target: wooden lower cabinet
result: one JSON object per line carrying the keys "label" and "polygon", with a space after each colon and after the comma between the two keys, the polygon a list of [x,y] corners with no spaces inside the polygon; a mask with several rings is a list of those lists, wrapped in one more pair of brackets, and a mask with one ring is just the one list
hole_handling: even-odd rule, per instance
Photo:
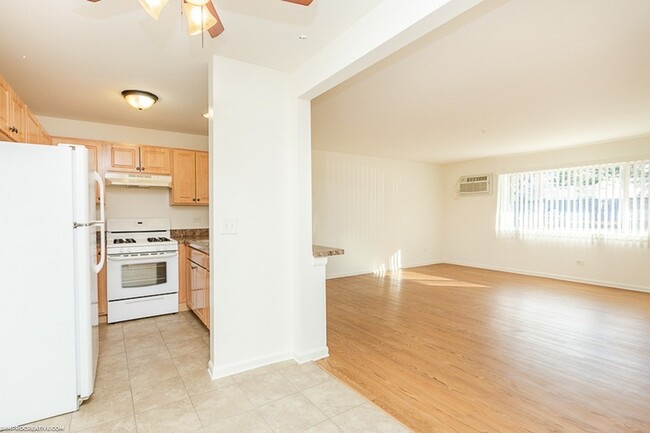
{"label": "wooden lower cabinet", "polygon": [[[188,268],[186,263],[187,259],[187,252],[189,248],[185,243],[179,241],[178,248],[178,256],[179,260],[178,264],[179,282],[178,296],[179,300],[179,307],[183,307],[183,304],[187,305]],[[182,311],[182,308],[179,308],[179,311]]]}
{"label": "wooden lower cabinet", "polygon": [[210,330],[210,286],[209,257],[208,255],[195,249],[190,247],[188,253],[186,261],[187,279],[188,283],[187,288],[187,305],[205,325]]}

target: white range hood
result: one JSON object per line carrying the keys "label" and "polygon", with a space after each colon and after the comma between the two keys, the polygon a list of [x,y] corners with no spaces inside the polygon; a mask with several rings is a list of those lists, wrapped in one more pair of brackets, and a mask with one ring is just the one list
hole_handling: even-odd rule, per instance
{"label": "white range hood", "polygon": [[172,184],[172,177],[168,175],[134,174],[136,173],[106,172],[105,176],[106,184],[108,185],[147,188],[153,187],[166,188],[171,188]]}

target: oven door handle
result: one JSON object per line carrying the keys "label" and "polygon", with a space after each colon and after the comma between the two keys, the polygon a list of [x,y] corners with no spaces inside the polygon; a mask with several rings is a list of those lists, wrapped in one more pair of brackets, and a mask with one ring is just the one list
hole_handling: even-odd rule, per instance
{"label": "oven door handle", "polygon": [[164,259],[176,257],[178,256],[178,252],[171,252],[169,253],[161,254],[157,254],[142,256],[114,256],[108,255],[108,261],[125,261],[144,260],[151,261],[159,259]]}

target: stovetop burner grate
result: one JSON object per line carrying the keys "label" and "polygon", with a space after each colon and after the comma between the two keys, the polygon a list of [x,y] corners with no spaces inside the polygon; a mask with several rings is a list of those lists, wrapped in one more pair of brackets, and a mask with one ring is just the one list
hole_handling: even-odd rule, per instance
{"label": "stovetop burner grate", "polygon": [[117,239],[113,239],[113,243],[116,244],[124,244],[128,243],[129,244],[136,243],[136,240],[133,238],[121,238]]}
{"label": "stovetop burner grate", "polygon": [[147,238],[148,243],[149,242],[170,242],[171,240],[169,238],[165,237],[151,237]]}

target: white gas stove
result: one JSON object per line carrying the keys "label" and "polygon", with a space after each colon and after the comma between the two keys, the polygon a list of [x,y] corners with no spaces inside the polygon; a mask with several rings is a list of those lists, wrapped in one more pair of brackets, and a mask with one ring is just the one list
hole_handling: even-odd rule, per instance
{"label": "white gas stove", "polygon": [[107,224],[107,273],[108,323],[178,312],[178,242],[170,238],[170,221],[166,219],[108,219]]}

